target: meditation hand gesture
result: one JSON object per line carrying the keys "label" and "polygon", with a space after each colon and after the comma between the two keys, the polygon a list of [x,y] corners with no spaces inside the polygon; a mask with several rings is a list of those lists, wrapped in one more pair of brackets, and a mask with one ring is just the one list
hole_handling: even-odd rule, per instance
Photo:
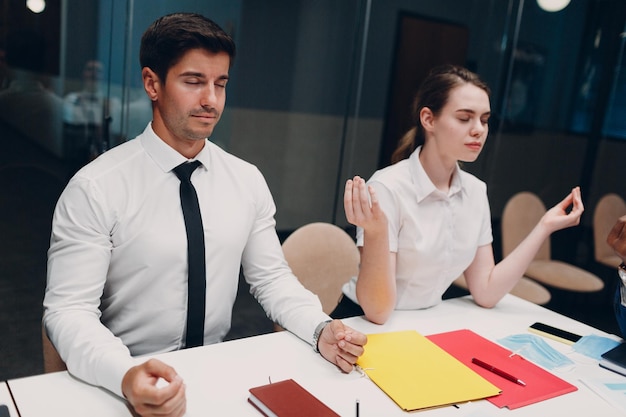
{"label": "meditation hand gesture", "polygon": [[379,204],[374,188],[370,186],[366,187],[365,180],[356,175],[352,180],[348,179],[345,186],[344,199],[344,207],[347,219],[352,224],[367,230],[387,229],[387,219]]}
{"label": "meditation hand gesture", "polygon": [[[581,194],[580,187],[575,187],[563,200],[546,212],[541,221],[542,224],[547,228],[549,233],[579,224],[581,216],[584,210]],[[570,206],[572,207],[568,214],[567,210]]]}
{"label": "meditation hand gesture", "polygon": [[[122,382],[122,392],[134,410],[136,415],[143,417],[154,417],[158,416],[177,417],[183,416],[186,411],[186,404],[185,385],[182,379],[172,367],[156,359],[151,359],[130,369],[125,375]],[[156,384],[161,378],[168,383],[161,387]]]}
{"label": "meditation hand gesture", "polygon": [[322,331],[318,344],[318,349],[320,353],[325,359],[339,367],[343,372],[348,373],[352,371],[359,356],[363,354],[364,350],[363,346],[367,343],[367,336],[345,325],[339,320],[333,320]]}

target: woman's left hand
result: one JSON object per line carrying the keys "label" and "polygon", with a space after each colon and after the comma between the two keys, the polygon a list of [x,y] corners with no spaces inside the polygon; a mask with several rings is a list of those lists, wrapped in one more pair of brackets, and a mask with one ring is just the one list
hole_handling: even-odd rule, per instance
{"label": "woman's left hand", "polygon": [[[580,222],[580,218],[584,210],[581,194],[580,187],[577,186],[559,203],[546,212],[542,219],[542,223],[549,229],[550,233],[559,230],[569,227],[578,225]],[[571,206],[571,209],[568,213],[568,210]]]}

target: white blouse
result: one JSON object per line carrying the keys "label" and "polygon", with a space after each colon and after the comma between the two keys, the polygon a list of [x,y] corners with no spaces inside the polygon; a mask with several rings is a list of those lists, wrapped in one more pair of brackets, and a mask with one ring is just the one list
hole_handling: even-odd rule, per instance
{"label": "white blouse", "polygon": [[[396,274],[397,296],[396,309],[418,309],[430,307],[439,303],[443,294],[455,279],[459,277],[472,262],[478,247],[492,243],[492,234],[490,212],[485,183],[457,167],[448,194],[438,191],[419,162],[420,146],[409,158],[376,172],[368,182],[374,187],[383,210],[388,218],[390,252],[396,252]],[[343,288],[344,294],[357,303],[356,288],[357,277],[353,277]],[[363,230],[357,227],[357,245],[363,246]]]}

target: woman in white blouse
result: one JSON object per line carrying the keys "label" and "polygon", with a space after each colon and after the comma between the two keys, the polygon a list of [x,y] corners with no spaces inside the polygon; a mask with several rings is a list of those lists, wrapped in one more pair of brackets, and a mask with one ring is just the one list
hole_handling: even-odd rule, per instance
{"label": "woman in white blouse", "polygon": [[371,322],[384,323],[394,309],[415,309],[431,307],[441,301],[441,296],[456,278],[464,274],[471,294],[478,305],[491,308],[515,286],[543,242],[552,232],[578,224],[584,210],[579,187],[575,187],[561,202],[547,212],[533,230],[512,253],[496,265],[493,252],[490,212],[485,183],[459,168],[459,162],[473,162],[478,158],[487,138],[490,113],[489,88],[477,75],[461,67],[448,65],[434,69],[420,87],[413,104],[416,127],[407,133],[392,156],[392,165],[376,172],[367,183],[358,176],[346,183],[344,205],[348,221],[357,226],[357,244],[362,254],[359,274],[344,285],[342,298],[332,317],[345,317],[364,314]]}

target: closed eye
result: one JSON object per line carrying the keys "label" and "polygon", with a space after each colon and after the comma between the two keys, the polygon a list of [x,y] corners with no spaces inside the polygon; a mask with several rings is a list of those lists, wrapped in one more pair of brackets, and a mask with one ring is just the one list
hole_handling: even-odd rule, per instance
{"label": "closed eye", "polygon": [[228,80],[228,77],[226,76],[222,76],[224,77],[220,77],[217,81],[216,79],[215,83],[214,83],[216,87],[225,88],[227,84]]}
{"label": "closed eye", "polygon": [[205,83],[205,81],[203,78],[195,76],[187,76],[182,79],[185,84],[192,85],[201,85]]}

